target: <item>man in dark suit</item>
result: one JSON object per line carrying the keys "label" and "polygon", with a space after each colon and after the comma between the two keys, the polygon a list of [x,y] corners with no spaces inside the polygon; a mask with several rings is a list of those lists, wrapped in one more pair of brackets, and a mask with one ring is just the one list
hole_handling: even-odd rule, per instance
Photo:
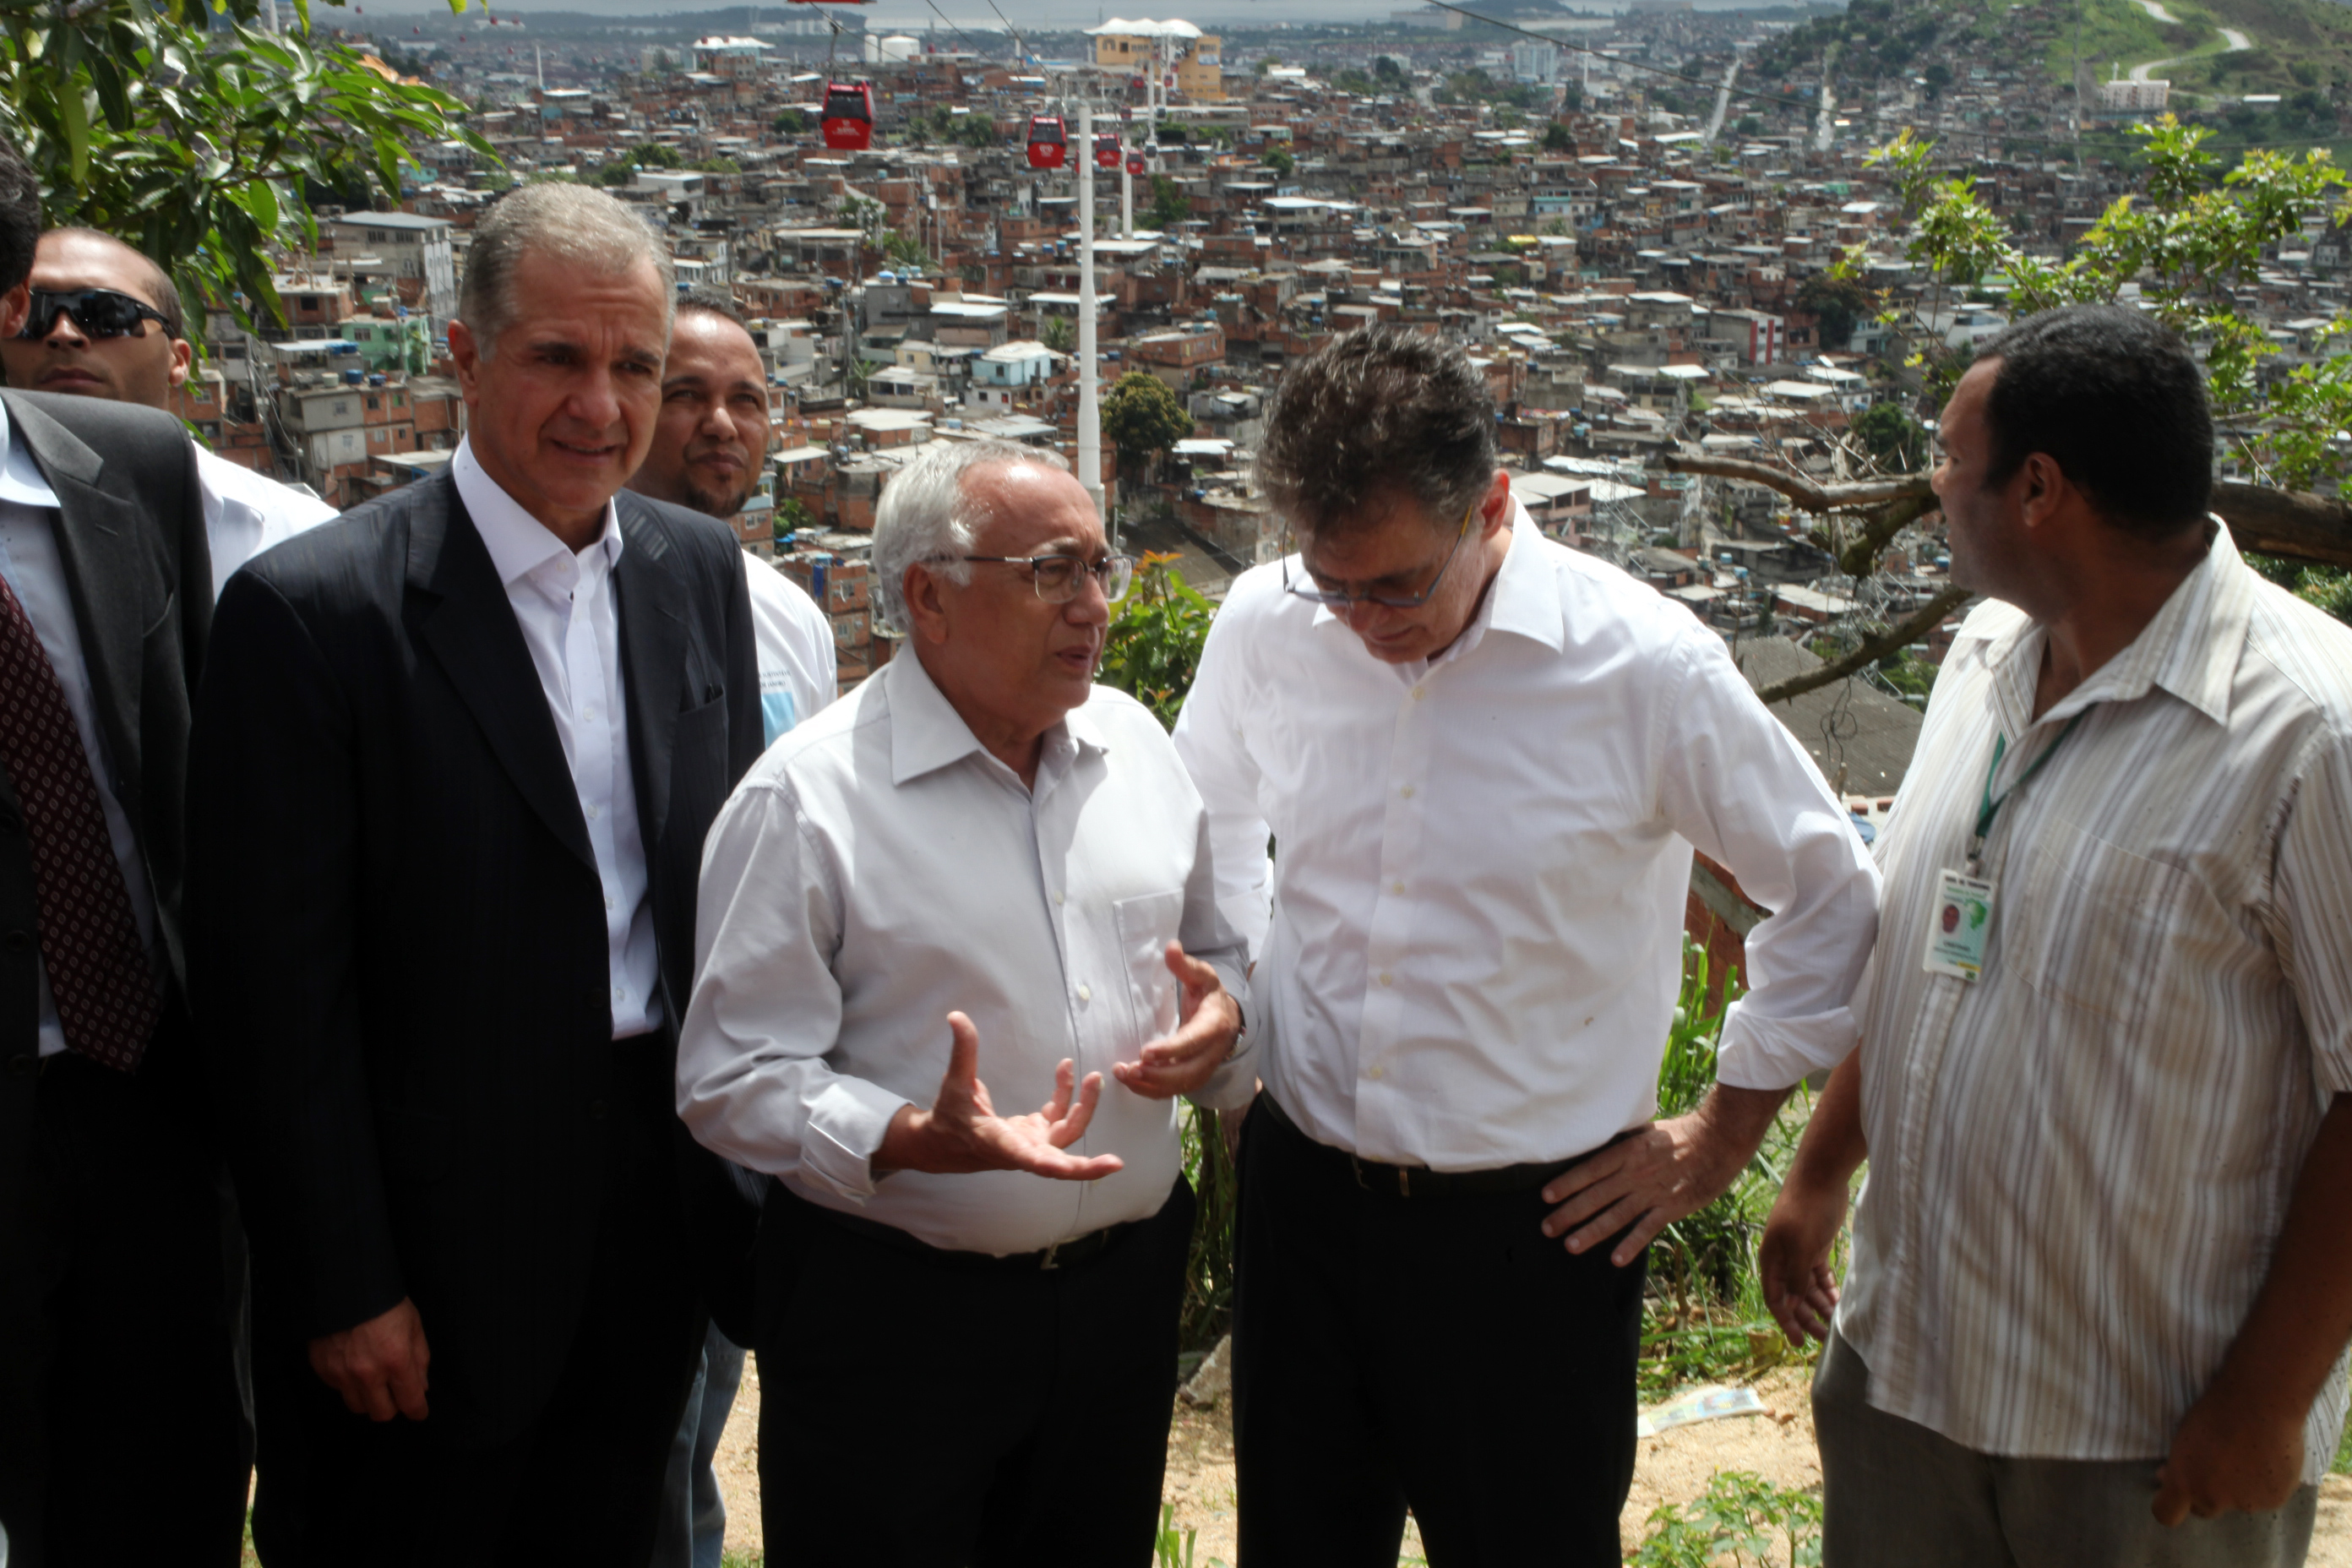
{"label": "man in dark suit", "polygon": [[[225,1287],[226,1184],[184,999],[183,802],[191,706],[211,617],[211,579],[194,450],[175,422],[156,410],[84,398],[0,392],[0,1522],[12,1564],[236,1563],[247,1473]],[[21,330],[39,216],[35,179],[11,148],[0,148],[0,335]]]}
{"label": "man in dark suit", "polygon": [[511,194],[478,226],[451,340],[471,428],[446,474],[393,493],[268,552],[227,585],[197,715],[190,795],[194,986],[254,1250],[258,1549],[271,1567],[551,1559],[641,1568],[651,1549],[667,1455],[704,1331],[707,1266],[749,1249],[751,1215],[716,1161],[686,1141],[671,1105],[676,1030],[690,990],[696,884],[705,828],[762,744],[752,629],[737,543],[714,520],[621,492],[654,431],[673,286],[667,254],[626,208],[589,188],[551,184]]}

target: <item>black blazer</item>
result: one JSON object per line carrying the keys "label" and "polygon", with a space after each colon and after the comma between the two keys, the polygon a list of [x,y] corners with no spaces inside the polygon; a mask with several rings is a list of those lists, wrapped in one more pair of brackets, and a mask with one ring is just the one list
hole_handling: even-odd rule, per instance
{"label": "black blazer", "polygon": [[[160,934],[174,982],[185,979],[182,898],[186,862],[183,812],[192,695],[199,679],[212,615],[211,572],[194,448],[179,422],[157,410],[96,398],[5,391],[0,403],[59,500],[57,539],[90,679],[113,791],[136,835],[155,900]],[[37,1069],[38,914],[27,834],[13,786],[0,765],[0,1203],[12,1198],[23,1174]],[[171,1073],[176,1065],[152,1047],[141,1072]]]}
{"label": "black blazer", "polygon": [[[485,545],[446,474],[397,490],[270,551],[226,585],[197,711],[190,797],[194,1001],[230,1133],[230,1155],[254,1247],[257,1305],[282,1331],[309,1338],[351,1327],[413,1297],[433,1348],[434,1420],[492,1437],[520,1428],[551,1388],[582,1302],[599,1204],[585,1177],[598,1169],[612,1049],[604,910],[584,821],[537,671]],[[630,749],[670,1037],[690,995],[696,892],[703,839],[716,811],[762,747],[753,635],[739,546],[723,523],[625,491],[617,499],[625,547],[615,572]],[[748,1249],[755,1212],[679,1129],[688,1214],[710,1246]]]}

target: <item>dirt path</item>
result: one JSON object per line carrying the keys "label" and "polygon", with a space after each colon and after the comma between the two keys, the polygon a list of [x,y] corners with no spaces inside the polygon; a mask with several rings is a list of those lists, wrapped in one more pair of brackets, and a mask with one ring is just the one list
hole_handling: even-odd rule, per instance
{"label": "dirt path", "polygon": [[[1641,1442],[1633,1492],[1621,1522],[1621,1539],[1629,1554],[1638,1546],[1650,1513],[1663,1502],[1683,1503],[1699,1495],[1717,1470],[1748,1470],[1783,1487],[1815,1488],[1821,1478],[1803,1368],[1769,1373],[1755,1385],[1769,1413],[1684,1427]],[[1171,1434],[1165,1500],[1175,1506],[1177,1527],[1198,1529],[1195,1564],[1236,1563],[1233,1448],[1228,1409],[1223,1402],[1208,1412],[1180,1405]],[[755,1438],[760,1392],[755,1366],[748,1369],[718,1462],[729,1510],[728,1549],[746,1563],[758,1562],[762,1545],[759,1515]],[[2324,1485],[2309,1568],[2352,1568],[2352,1478],[2330,1477]],[[1420,1563],[1419,1537],[1409,1527],[1402,1563]]]}

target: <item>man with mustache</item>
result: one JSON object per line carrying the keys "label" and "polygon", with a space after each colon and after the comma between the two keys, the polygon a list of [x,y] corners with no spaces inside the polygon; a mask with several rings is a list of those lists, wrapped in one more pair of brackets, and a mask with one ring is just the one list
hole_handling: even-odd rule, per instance
{"label": "man with mustache", "polygon": [[[661,408],[646,460],[628,484],[631,490],[733,522],[754,490],[772,440],[765,369],[744,317],[725,290],[705,285],[678,299],[663,378]],[[768,742],[829,703],[835,691],[836,657],[831,625],[823,610],[791,580],[746,551],[744,560],[758,637],[763,725]]]}
{"label": "man with mustache", "polygon": [[[734,523],[754,489],[772,439],[765,368],[741,312],[725,289],[705,286],[687,291],[677,302],[652,447],[628,489]],[[656,1568],[718,1568],[725,1545],[726,1510],[712,1464],[744,1371],[746,1351],[714,1320],[672,1453],[656,1559]],[[837,675],[831,622],[804,591],[748,550],[742,553],[758,646],[762,729],[768,743],[833,700]]]}

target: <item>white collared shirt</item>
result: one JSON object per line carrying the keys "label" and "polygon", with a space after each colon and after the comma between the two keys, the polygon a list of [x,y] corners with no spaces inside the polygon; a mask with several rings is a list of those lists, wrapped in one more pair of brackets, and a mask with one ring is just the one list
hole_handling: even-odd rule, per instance
{"label": "white collared shirt", "polygon": [[625,547],[615,510],[608,501],[601,537],[576,554],[500,489],[472,455],[468,437],[451,462],[453,480],[500,578],[540,679],[575,786],[604,898],[614,1038],[643,1034],[661,1023],[656,940],[648,893],[648,875],[630,760],[614,573]]}
{"label": "white collared shirt", "polygon": [[[1109,1070],[1176,1026],[1179,994],[1162,956],[1171,939],[1217,968],[1229,990],[1243,984],[1243,947],[1218,915],[1205,811],[1155,719],[1126,694],[1101,688],[1046,734],[1033,789],[983,748],[911,651],[769,749],[719,814],[707,841],[697,921],[698,980],[678,1047],[677,1110],[699,1142],[745,1166],[775,1174],[809,1201],[895,1226],[936,1247],[1000,1255],[1026,1252],[1159,1210],[1180,1168],[1177,1110],[1121,1087]],[[1104,1077],[1097,1113],[1074,1153],[1118,1153],[1125,1168],[1097,1183],[1066,1183],[1019,1173],[871,1174],[870,1161],[899,1106],[932,1106],[950,1058],[949,1011],[965,1012],[979,1034],[979,1075],[1001,1114],[1029,1113],[1048,1101],[1059,1060]],[[1256,1066],[1245,1043],[1195,1099],[1223,1107],[1247,1100]]]}
{"label": "white collared shirt", "polygon": [[[154,956],[156,922],[152,893],[136,836],[119,801],[96,710],[96,701],[56,532],[58,501],[8,415],[0,403],[0,444],[6,455],[0,461],[0,572],[30,621],[59,683],[90,767],[115,859],[121,869],[141,938]],[[38,1054],[46,1058],[68,1047],[43,963],[39,978]]]}
{"label": "white collared shirt", "polygon": [[1545,539],[1520,511],[1500,571],[1465,635],[1436,661],[1401,667],[1375,661],[1341,617],[1284,591],[1281,563],[1258,566],[1237,580],[1214,623],[1174,740],[1211,811],[1223,908],[1256,957],[1251,1018],[1268,1088],[1308,1135],[1369,1158],[1449,1171],[1554,1161],[1589,1151],[1655,1113],[1654,1084],[1677,994],[1692,845],[1730,868],[1749,897],[1777,912],[1747,940],[1749,992],[1724,1026],[1719,1076],[1731,1086],[1781,1089],[1845,1056],[1856,1035],[1847,1003],[1875,931],[1877,876],[1848,817],[1797,742],[1757,700],[1715,632],[1625,574]]}
{"label": "white collared shirt", "polygon": [[220,457],[196,444],[197,465],[215,596],[224,589],[230,576],[247,562],[288,539],[340,515],[324,500]]}
{"label": "white collared shirt", "polygon": [[771,745],[782,734],[832,703],[836,694],[837,652],[830,619],[808,594],[770,563],[746,551],[743,555],[749,587],[757,654],[764,742]]}
{"label": "white collared shirt", "polygon": [[[1989,602],[1969,616],[1940,668],[1915,757],[1878,843],[1887,892],[1881,943],[1854,1004],[1863,1026],[1863,1115],[1871,1160],[1838,1326],[1869,1367],[1871,1404],[1983,1453],[2066,1459],[2145,1459],[2167,1454],[2179,1422],[2212,1378],[2263,1284],[2293,1189],[2331,1097],[2352,1088],[2352,631],[2252,573],[2223,531],[2139,637],[2036,720],[2032,712],[2046,632],[2018,608]],[[1973,983],[1923,971],[1940,870],[1964,867],[1998,738],[2007,737],[1993,793],[2010,789],[2079,714],[2083,722],[1997,810],[1980,874],[1995,884],[1982,975]],[[2341,1358],[2305,1424],[2305,1482],[2328,1469],[2347,1408]]]}

